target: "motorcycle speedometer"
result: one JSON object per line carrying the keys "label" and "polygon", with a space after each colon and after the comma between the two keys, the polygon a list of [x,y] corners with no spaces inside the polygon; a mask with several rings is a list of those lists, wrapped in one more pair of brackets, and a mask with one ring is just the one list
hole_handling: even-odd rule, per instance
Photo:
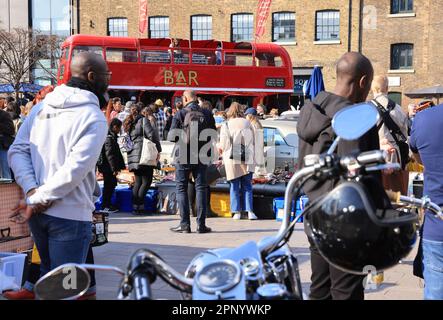
{"label": "motorcycle speedometer", "polygon": [[223,260],[214,262],[203,267],[201,271],[197,273],[195,277],[196,285],[203,291],[211,294],[219,292],[223,292],[227,291],[235,286],[240,282],[241,278],[241,271],[238,265],[234,262],[230,260]]}

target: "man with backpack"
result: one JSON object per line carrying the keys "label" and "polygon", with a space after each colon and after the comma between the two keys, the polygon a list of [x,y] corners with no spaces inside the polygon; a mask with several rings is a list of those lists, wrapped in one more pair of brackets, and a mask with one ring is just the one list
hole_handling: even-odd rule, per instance
{"label": "man with backpack", "polygon": [[385,76],[375,76],[371,87],[374,99],[373,102],[380,113],[379,132],[380,148],[388,151],[389,159],[390,163],[399,163],[403,170],[385,170],[382,174],[384,189],[391,190],[405,194],[407,193],[409,174],[405,169],[409,159],[408,132],[408,118],[400,106],[388,98],[388,78]]}
{"label": "man with backpack", "polygon": [[194,91],[186,90],[182,96],[184,108],[177,112],[172,121],[171,129],[168,136],[168,140],[176,143],[174,158],[176,170],[176,177],[177,199],[181,217],[180,225],[169,230],[180,233],[190,233],[190,211],[189,200],[187,190],[191,173],[195,183],[196,195],[197,229],[197,233],[206,233],[211,232],[210,228],[206,226],[205,222],[208,208],[207,197],[207,167],[213,152],[212,148],[204,149],[211,144],[216,136],[216,130],[214,118],[209,110],[200,108],[197,101],[197,96]]}

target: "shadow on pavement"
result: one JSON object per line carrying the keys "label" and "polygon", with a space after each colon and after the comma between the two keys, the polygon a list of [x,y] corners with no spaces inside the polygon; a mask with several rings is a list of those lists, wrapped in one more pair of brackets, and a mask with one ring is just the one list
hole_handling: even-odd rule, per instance
{"label": "shadow on pavement", "polygon": [[248,229],[244,230],[239,230],[225,231],[227,230],[221,231],[213,230],[212,234],[213,233],[232,233],[236,234],[241,233],[266,233],[275,232],[275,233],[279,230],[277,229]]}
{"label": "shadow on pavement", "polygon": [[[158,219],[158,218],[150,220],[151,219],[144,219],[136,218],[136,216],[132,216],[134,217],[133,219],[129,219],[126,217],[118,218],[114,218],[110,217],[109,219],[112,224],[141,224],[157,222],[163,222],[176,221],[176,219],[167,218],[165,219]],[[144,216],[148,218],[150,217],[148,216]]]}
{"label": "shadow on pavement", "polygon": [[379,292],[385,290],[385,289],[397,286],[399,285],[397,283],[387,282],[383,282],[382,284],[378,285],[376,289],[367,289],[365,290],[365,294]]}

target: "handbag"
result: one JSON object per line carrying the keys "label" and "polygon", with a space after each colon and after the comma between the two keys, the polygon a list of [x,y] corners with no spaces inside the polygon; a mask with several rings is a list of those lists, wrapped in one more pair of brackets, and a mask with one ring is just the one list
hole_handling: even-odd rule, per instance
{"label": "handbag", "polygon": [[217,181],[217,180],[223,176],[224,169],[224,165],[218,167],[214,164],[212,164],[207,167],[207,181],[208,185],[210,185]]}
{"label": "handbag", "polygon": [[233,137],[232,136],[230,132],[228,122],[226,122],[226,126],[228,131],[229,139],[230,137],[231,149],[231,153],[229,159],[236,160],[240,160],[241,162],[245,162],[246,160],[246,146],[242,143],[234,145]]}
{"label": "handbag", "polygon": [[94,247],[101,246],[107,243],[108,243],[108,232],[109,216],[107,212],[100,211],[97,211],[93,212],[92,235],[91,246]]}
{"label": "handbag", "polygon": [[[150,140],[146,138],[143,133],[143,142],[141,155],[139,163],[140,165],[153,166],[157,166],[157,161],[158,151],[156,145]],[[146,119],[144,117],[143,119],[143,126],[144,128],[145,124]],[[142,130],[144,132],[143,127]]]}

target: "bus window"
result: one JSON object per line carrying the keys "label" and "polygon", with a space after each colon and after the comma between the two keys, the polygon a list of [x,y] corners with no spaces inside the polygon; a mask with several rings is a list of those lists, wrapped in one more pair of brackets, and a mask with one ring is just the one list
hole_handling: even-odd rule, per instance
{"label": "bus window", "polygon": [[168,51],[154,50],[142,50],[141,53],[141,62],[144,63],[170,63],[170,54]]}
{"label": "bus window", "polygon": [[62,56],[65,61],[67,61],[69,57],[69,47],[65,47],[67,48],[63,48],[63,51]]}
{"label": "bus window", "polygon": [[214,65],[216,64],[216,55],[214,50],[214,52],[206,51],[198,51],[194,50],[192,54],[192,63],[195,64]]}
{"label": "bus window", "polygon": [[65,67],[66,66],[62,65],[60,67],[59,79],[60,81],[63,80],[64,76]]}
{"label": "bus window", "polygon": [[177,64],[189,64],[189,50],[173,50],[174,59],[174,63]]}
{"label": "bus window", "polygon": [[136,50],[120,48],[107,48],[106,51],[106,60],[110,62],[137,62],[137,52]]}
{"label": "bus window", "polygon": [[225,55],[225,65],[242,66],[253,66],[253,56],[251,52],[227,52]]}
{"label": "bus window", "polygon": [[[103,56],[103,52],[102,47],[96,46],[76,46],[73,50],[72,57],[81,52],[92,52],[99,55]],[[69,53],[68,49],[67,52]]]}
{"label": "bus window", "polygon": [[256,54],[256,58],[258,61],[258,66],[269,67],[269,66],[276,67],[280,67],[284,66],[282,58],[280,56],[276,56],[274,53],[268,52],[257,52]]}
{"label": "bus window", "polygon": [[286,145],[286,143],[284,139],[278,130],[274,128],[264,128],[264,146],[274,146]]}

